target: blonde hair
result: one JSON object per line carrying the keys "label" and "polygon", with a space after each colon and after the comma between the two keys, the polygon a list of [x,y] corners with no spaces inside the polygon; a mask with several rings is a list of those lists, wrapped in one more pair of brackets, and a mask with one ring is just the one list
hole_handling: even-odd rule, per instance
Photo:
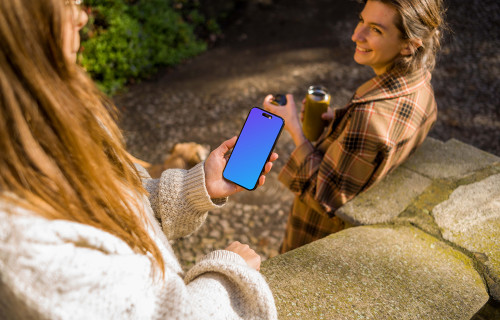
{"label": "blonde hair", "polygon": [[[444,19],[445,11],[442,0],[369,0],[372,1],[379,1],[392,7],[397,11],[397,19],[394,23],[401,33],[403,39],[407,40],[416,39],[420,39],[423,44],[419,47],[412,47],[412,54],[408,56],[401,56],[396,59],[390,69],[400,71],[404,73],[412,72],[422,68],[431,71],[435,68],[436,56],[440,48],[443,30],[447,29]],[[363,1],[365,4],[368,0]]]}
{"label": "blonde hair", "polygon": [[116,109],[108,99],[102,95],[82,69],[64,59],[62,30],[66,0],[1,0],[0,5],[0,190],[2,199],[21,205],[48,219],[62,219],[89,225],[111,233],[124,241],[135,251],[152,257],[153,263],[163,274],[164,263],[159,249],[146,230],[146,214],[139,200],[146,192],[124,146],[124,141],[116,122]]}

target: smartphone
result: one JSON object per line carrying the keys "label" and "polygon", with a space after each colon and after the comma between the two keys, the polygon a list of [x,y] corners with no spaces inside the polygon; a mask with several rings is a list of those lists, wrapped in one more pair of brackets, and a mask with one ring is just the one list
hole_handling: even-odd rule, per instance
{"label": "smartphone", "polygon": [[253,107],[250,111],[243,126],[223,172],[223,177],[228,180],[248,190],[254,190],[257,186],[259,178],[263,171],[265,165],[269,158],[282,131],[284,124],[284,120],[280,117],[276,115],[257,107]]}

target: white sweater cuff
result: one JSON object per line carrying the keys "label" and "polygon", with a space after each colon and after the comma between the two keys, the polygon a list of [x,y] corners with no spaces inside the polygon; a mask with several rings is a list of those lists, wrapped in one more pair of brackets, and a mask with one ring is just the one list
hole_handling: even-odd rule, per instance
{"label": "white sweater cuff", "polygon": [[211,199],[206,189],[205,178],[204,166],[204,162],[201,162],[194,167],[187,171],[185,178],[184,189],[185,194],[184,195],[189,206],[199,212],[204,212],[222,207],[227,201],[227,197],[225,198]]}
{"label": "white sweater cuff", "polygon": [[209,260],[216,260],[239,264],[244,266],[248,266],[245,260],[239,255],[238,254],[231,251],[225,250],[217,250],[209,253],[203,257],[200,261]]}

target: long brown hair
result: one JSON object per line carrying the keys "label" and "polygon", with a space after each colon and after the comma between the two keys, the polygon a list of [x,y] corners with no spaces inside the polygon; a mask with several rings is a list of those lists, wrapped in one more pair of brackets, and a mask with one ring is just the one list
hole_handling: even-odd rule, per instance
{"label": "long brown hair", "polygon": [[153,257],[153,263],[163,274],[164,264],[160,251],[147,232],[145,211],[139,200],[146,192],[124,146],[124,141],[116,122],[116,108],[96,87],[82,69],[64,58],[62,28],[68,2],[63,0],[1,0],[0,5],[0,190],[2,199],[27,207],[46,219],[63,219],[93,226],[113,234],[124,241],[137,252]]}
{"label": "long brown hair", "polygon": [[[396,69],[405,73],[414,71],[421,68],[431,71],[435,68],[436,56],[439,50],[443,32],[447,27],[444,20],[445,10],[442,0],[369,0],[372,1],[379,1],[396,9],[397,13],[397,19],[394,23],[401,33],[403,39],[407,40],[414,39],[420,39],[423,44],[419,47],[413,47],[411,55],[398,57],[390,69]],[[363,1],[365,4],[368,0]]]}

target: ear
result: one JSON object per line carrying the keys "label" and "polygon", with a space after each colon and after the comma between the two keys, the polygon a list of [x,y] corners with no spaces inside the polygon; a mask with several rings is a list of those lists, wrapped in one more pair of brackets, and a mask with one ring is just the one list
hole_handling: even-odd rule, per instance
{"label": "ear", "polygon": [[423,43],[421,39],[417,38],[413,39],[406,40],[400,52],[401,55],[406,56],[412,55],[418,48],[422,47]]}

